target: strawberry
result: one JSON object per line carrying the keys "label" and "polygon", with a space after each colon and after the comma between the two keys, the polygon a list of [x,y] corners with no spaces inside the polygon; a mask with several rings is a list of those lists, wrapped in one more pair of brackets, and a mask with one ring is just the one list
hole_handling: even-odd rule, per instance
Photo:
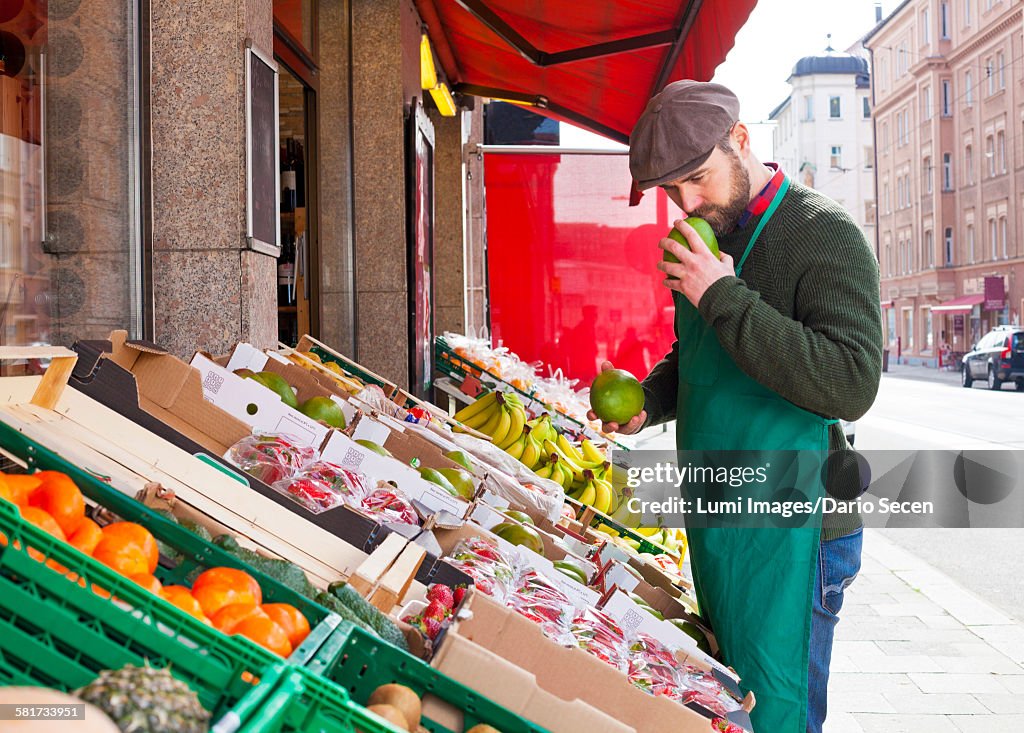
{"label": "strawberry", "polygon": [[440,603],[446,608],[450,610],[454,607],[454,596],[451,588],[442,584],[435,584],[429,588],[426,598],[433,603],[435,601]]}
{"label": "strawberry", "polygon": [[426,636],[431,639],[436,639],[442,628],[441,621],[435,618],[428,617],[424,619]]}
{"label": "strawberry", "polygon": [[459,585],[455,590],[453,596],[453,606],[457,606],[461,604],[466,594],[467,590],[466,585]]}
{"label": "strawberry", "polygon": [[440,621],[448,617],[451,613],[451,608],[446,606],[437,600],[432,600],[423,612],[423,617],[426,619],[436,619]]}

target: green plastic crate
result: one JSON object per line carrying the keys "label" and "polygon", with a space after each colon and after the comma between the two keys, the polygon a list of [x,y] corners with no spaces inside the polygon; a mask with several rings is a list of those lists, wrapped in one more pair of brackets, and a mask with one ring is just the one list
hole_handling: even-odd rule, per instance
{"label": "green plastic crate", "polygon": [[316,656],[305,668],[308,672],[319,675],[345,688],[355,703],[365,703],[376,688],[390,682],[405,685],[421,696],[430,695],[463,713],[463,727],[453,730],[425,717],[420,724],[432,733],[461,733],[477,724],[488,724],[505,733],[547,733],[547,729],[538,726],[513,713],[472,689],[450,678],[421,660],[344,621]]}
{"label": "green plastic crate", "polygon": [[[245,639],[226,636],[21,518],[16,506],[0,499],[0,533],[6,537],[6,545],[0,549],[0,686],[27,685],[69,690],[90,683],[102,669],[117,669],[128,664],[167,667],[197,693],[202,704],[215,715],[242,698],[279,658]],[[78,582],[29,555],[28,547],[80,578]]]}
{"label": "green plastic crate", "polygon": [[351,700],[344,689],[303,669],[293,667],[255,688],[220,720],[213,733],[405,733],[404,731],[378,718]]}
{"label": "green plastic crate", "polygon": [[53,451],[30,439],[5,423],[0,422],[0,446],[27,463],[30,468],[59,471],[67,474],[87,497],[125,520],[143,525],[160,541],[176,550],[184,559],[175,566],[159,565],[155,574],[163,585],[180,584],[189,585],[187,579],[201,569],[222,566],[244,570],[256,579],[262,589],[264,603],[287,603],[299,609],[310,623],[311,635],[290,655],[289,660],[297,664],[304,664],[330,635],[341,621],[339,616],[272,578],[249,566],[239,559],[164,517],[131,497],[118,491],[94,475],[69,462]]}

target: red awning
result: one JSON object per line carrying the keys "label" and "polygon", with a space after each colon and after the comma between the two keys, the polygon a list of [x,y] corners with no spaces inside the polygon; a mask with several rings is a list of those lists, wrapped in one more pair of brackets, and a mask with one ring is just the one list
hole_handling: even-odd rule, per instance
{"label": "red awning", "polygon": [[973,295],[967,295],[952,299],[931,307],[931,312],[966,312],[972,310],[973,307],[984,302],[985,298],[984,294],[975,294]]}
{"label": "red awning", "polygon": [[733,45],[736,34],[756,4],[756,0],[593,0],[587,4],[574,0],[414,0],[445,73],[455,92],[536,103],[539,113],[567,121],[624,143],[650,97],[667,83],[684,78],[708,81]]}

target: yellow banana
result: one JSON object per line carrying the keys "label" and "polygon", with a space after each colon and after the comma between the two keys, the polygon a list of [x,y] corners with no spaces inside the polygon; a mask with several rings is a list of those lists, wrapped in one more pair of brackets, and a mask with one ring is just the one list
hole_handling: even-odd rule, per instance
{"label": "yellow banana", "polygon": [[652,537],[662,531],[660,527],[637,527],[635,530],[637,533],[647,537]]}
{"label": "yellow banana", "polygon": [[493,437],[497,431],[503,418],[508,418],[507,413],[500,400],[487,413],[489,416],[486,422],[477,428],[481,432]]}
{"label": "yellow banana", "polygon": [[453,419],[465,423],[470,419],[486,410],[496,403],[498,392],[492,392],[481,397],[455,413]]}
{"label": "yellow banana", "polygon": [[512,410],[507,405],[503,405],[500,411],[500,419],[497,427],[492,435],[493,443],[498,446],[502,445],[507,438],[512,424]]}
{"label": "yellow banana", "polygon": [[541,478],[550,479],[552,478],[552,472],[555,466],[555,461],[544,459],[541,467],[536,470],[537,476]]}
{"label": "yellow banana", "polygon": [[583,458],[588,462],[598,462],[602,463],[608,460],[607,459],[606,455],[599,450],[592,441],[588,439],[584,439],[581,444]]}
{"label": "yellow banana", "polygon": [[504,442],[499,444],[500,448],[505,449],[524,436],[523,430],[526,420],[526,416],[524,408],[518,405],[510,405],[509,409],[511,417],[511,422],[507,436]]}
{"label": "yellow banana", "polygon": [[597,498],[597,493],[594,485],[591,481],[583,491],[578,498],[579,501],[584,504],[593,506]]}
{"label": "yellow banana", "polygon": [[532,431],[526,434],[526,445],[520,460],[526,467],[532,470],[536,468],[540,461],[542,454],[541,445],[533,438]]}
{"label": "yellow banana", "polygon": [[491,421],[498,417],[502,406],[496,394],[494,399],[489,401],[487,405],[480,411],[463,421],[464,425],[479,431],[483,431],[485,426]]}
{"label": "yellow banana", "polygon": [[586,462],[583,456],[569,441],[564,434],[559,434],[557,437],[556,443],[563,453],[579,465]]}
{"label": "yellow banana", "polygon": [[521,433],[519,439],[505,449],[508,454],[513,458],[520,461],[526,446],[526,438],[525,434]]}
{"label": "yellow banana", "polygon": [[598,511],[607,514],[610,512],[613,498],[609,485],[593,480],[592,484],[595,488],[596,498],[595,497],[594,508]]}
{"label": "yellow banana", "polygon": [[553,453],[558,455],[560,461],[565,463],[572,473],[582,475],[584,468],[575,463],[572,458],[565,455],[561,450],[556,443],[546,438],[542,444],[542,446],[545,452],[549,454]]}

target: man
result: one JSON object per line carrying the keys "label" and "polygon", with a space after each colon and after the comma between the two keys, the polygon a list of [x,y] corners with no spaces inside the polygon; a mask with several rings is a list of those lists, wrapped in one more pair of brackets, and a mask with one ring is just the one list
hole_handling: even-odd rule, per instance
{"label": "man", "polygon": [[[837,419],[856,420],[871,407],[880,381],[882,344],[878,268],[871,249],[852,218],[833,201],[790,179],[775,164],[761,164],[753,154],[748,130],[739,120],[739,102],[732,92],[718,84],[682,81],[671,84],[651,100],[630,138],[630,169],[640,191],[660,185],[685,215],[705,218],[717,235],[722,256],[716,258],[685,219],[674,222],[690,249],[666,237],[658,245],[680,261],[658,263],[676,305],[676,343],[644,380],[645,410],[625,425],[605,424],[606,429],[628,433],[675,418],[679,450],[841,450],[848,447]],[[834,629],[845,589],[859,571],[862,529],[855,513],[825,515],[819,537],[818,529],[693,530],[689,532],[693,572],[699,600],[718,637],[727,663],[734,666],[759,699],[752,716],[756,730],[774,733],[820,733],[826,712],[827,684]]]}

